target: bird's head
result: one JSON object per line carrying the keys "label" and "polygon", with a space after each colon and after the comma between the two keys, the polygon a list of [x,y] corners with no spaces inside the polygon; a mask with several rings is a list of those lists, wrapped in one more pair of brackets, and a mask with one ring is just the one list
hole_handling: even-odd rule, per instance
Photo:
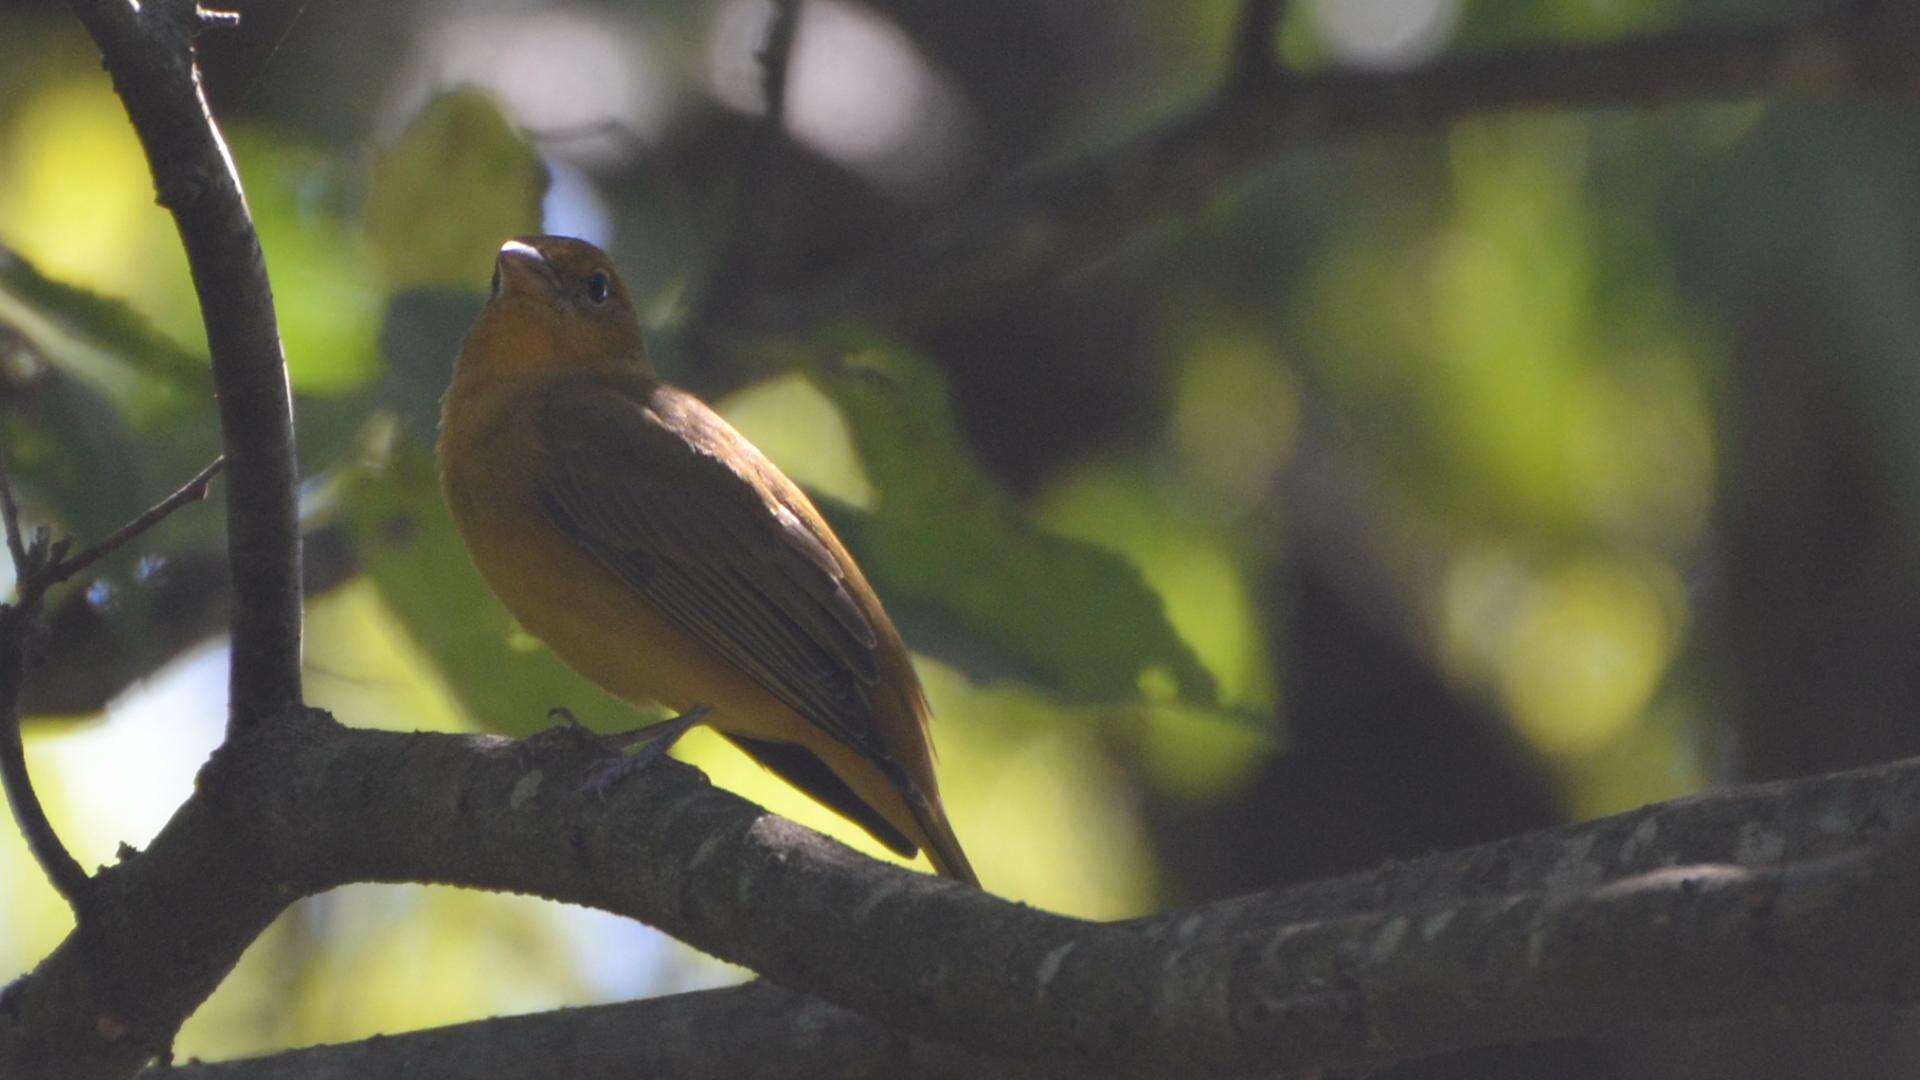
{"label": "bird's head", "polygon": [[497,372],[551,370],[652,373],[635,309],[607,254],[587,241],[561,236],[522,236],[505,242],[497,255],[489,300],[462,351],[460,365],[479,364]]}

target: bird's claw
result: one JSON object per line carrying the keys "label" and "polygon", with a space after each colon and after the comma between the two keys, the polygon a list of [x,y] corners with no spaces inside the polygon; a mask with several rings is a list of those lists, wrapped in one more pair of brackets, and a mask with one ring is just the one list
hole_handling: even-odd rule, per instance
{"label": "bird's claw", "polygon": [[620,738],[645,740],[637,749],[608,760],[596,763],[588,768],[583,782],[589,792],[603,797],[621,782],[655,765],[688,730],[702,722],[712,709],[700,704],[670,719],[623,734]]}
{"label": "bird's claw", "polygon": [[525,755],[535,756],[548,751],[563,753],[580,751],[597,744],[600,738],[578,720],[570,710],[562,706],[556,706],[546,713],[550,726],[521,740],[520,745]]}

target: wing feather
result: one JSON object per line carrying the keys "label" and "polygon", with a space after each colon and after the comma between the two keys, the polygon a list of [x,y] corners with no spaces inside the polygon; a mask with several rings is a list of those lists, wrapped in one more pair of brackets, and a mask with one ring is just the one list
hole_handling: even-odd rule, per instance
{"label": "wing feather", "polygon": [[656,607],[809,721],[878,761],[891,760],[880,744],[866,691],[878,678],[877,633],[846,586],[847,571],[811,524],[801,495],[762,455],[694,397],[649,380],[582,379],[557,382],[535,406],[545,455],[538,484],[542,502],[555,525]]}

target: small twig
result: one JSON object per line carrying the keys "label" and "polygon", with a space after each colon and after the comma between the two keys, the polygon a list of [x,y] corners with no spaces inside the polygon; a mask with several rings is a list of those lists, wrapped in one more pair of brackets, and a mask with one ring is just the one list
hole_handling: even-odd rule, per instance
{"label": "small twig", "polygon": [[0,609],[0,787],[4,788],[11,812],[29,850],[55,889],[67,900],[78,921],[84,922],[90,894],[91,878],[62,844],[33,788],[25,756],[17,705],[18,688],[23,675],[31,619],[24,609],[8,606]]}
{"label": "small twig", "polygon": [[52,542],[44,530],[38,531],[31,545],[22,538],[17,504],[7,470],[0,466],[0,512],[16,571],[16,601],[0,607],[0,785],[25,842],[53,886],[68,901],[78,921],[84,921],[91,894],[91,878],[60,841],[34,789],[24,752],[18,703],[31,638],[44,596],[52,587],[84,571],[162,521],[180,507],[205,497],[211,480],[224,465],[224,458],[217,458],[190,481],[106,539],[71,558],[65,558],[66,541]]}
{"label": "small twig", "polygon": [[202,500],[207,496],[212,479],[222,471],[226,461],[224,456],[216,458],[184,485],[104,540],[56,566],[54,582],[63,581],[81,572],[150,529],[184,505]]}
{"label": "small twig", "polygon": [[0,466],[0,514],[3,514],[7,546],[16,570],[22,570],[27,564],[27,553],[18,521],[18,509],[10,478],[4,468]]}
{"label": "small twig", "polygon": [[1273,37],[1286,7],[1285,0],[1245,0],[1239,14],[1232,43],[1231,66],[1227,82],[1229,91],[1262,81],[1275,70]]}
{"label": "small twig", "polygon": [[800,13],[804,0],[773,0],[774,14],[769,26],[765,43],[755,56],[762,69],[763,98],[766,109],[760,130],[768,135],[777,135],[784,125],[789,66],[798,27]]}
{"label": "small twig", "polygon": [[742,205],[732,254],[750,283],[762,273],[770,246],[763,241],[771,232],[765,227],[774,208],[768,191],[775,177],[780,145],[785,131],[790,66],[804,0],[773,0],[774,11],[763,45],[754,55],[761,68],[765,112],[755,128],[742,171],[740,197]]}
{"label": "small twig", "polygon": [[46,586],[43,576],[51,561],[41,536],[29,550],[22,538],[17,504],[6,469],[0,466],[0,511],[16,572],[16,603],[0,606],[0,784],[27,847],[57,891],[67,900],[79,922],[88,899],[90,878],[62,844],[34,790],[25,756],[17,701],[26,666],[29,639]]}
{"label": "small twig", "polygon": [[778,245],[778,209],[774,204],[773,189],[785,127],[789,71],[804,0],[772,0],[773,11],[762,46],[753,54],[761,69],[764,113],[755,125],[741,163],[733,230],[696,300],[690,323],[700,327],[716,312],[729,309],[737,298],[763,280],[771,257]]}
{"label": "small twig", "polygon": [[[1913,5],[1880,0],[1900,15],[1897,20],[1850,7],[1791,25],[1738,30],[1692,29],[1592,44],[1562,43],[1482,57],[1462,57],[1407,71],[1330,70],[1287,78],[1229,78],[1214,99],[1192,113],[1109,150],[1057,170],[1034,171],[926,221],[854,264],[730,298],[738,303],[708,311],[699,326],[718,335],[721,346],[743,354],[823,323],[868,319],[900,327],[950,317],[956,306],[1095,262],[1127,238],[1205,204],[1286,150],[1391,134],[1429,132],[1460,119],[1516,109],[1646,108],[1731,99],[1855,96],[1910,98],[1920,94],[1920,21]],[[1247,0],[1234,43],[1237,53],[1272,41],[1254,32],[1270,8],[1277,20],[1281,4]]]}

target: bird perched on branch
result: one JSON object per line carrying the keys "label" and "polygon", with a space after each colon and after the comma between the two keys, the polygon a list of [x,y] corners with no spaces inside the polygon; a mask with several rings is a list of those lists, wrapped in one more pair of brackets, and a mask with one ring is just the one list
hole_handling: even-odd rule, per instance
{"label": "bird perched on branch", "polygon": [[778,775],[905,856],[923,849],[939,874],[978,885],[942,807],[933,770],[928,707],[905,646],[859,568],[804,493],[727,422],[696,398],[657,379],[631,302],[605,253],[577,238],[537,236],[507,241],[497,257],[491,297],[462,347],[443,407],[438,448],[445,499],[479,572],[523,626],[589,679],[625,701],[679,709],[643,751],[656,755],[692,725],[705,723]]}

